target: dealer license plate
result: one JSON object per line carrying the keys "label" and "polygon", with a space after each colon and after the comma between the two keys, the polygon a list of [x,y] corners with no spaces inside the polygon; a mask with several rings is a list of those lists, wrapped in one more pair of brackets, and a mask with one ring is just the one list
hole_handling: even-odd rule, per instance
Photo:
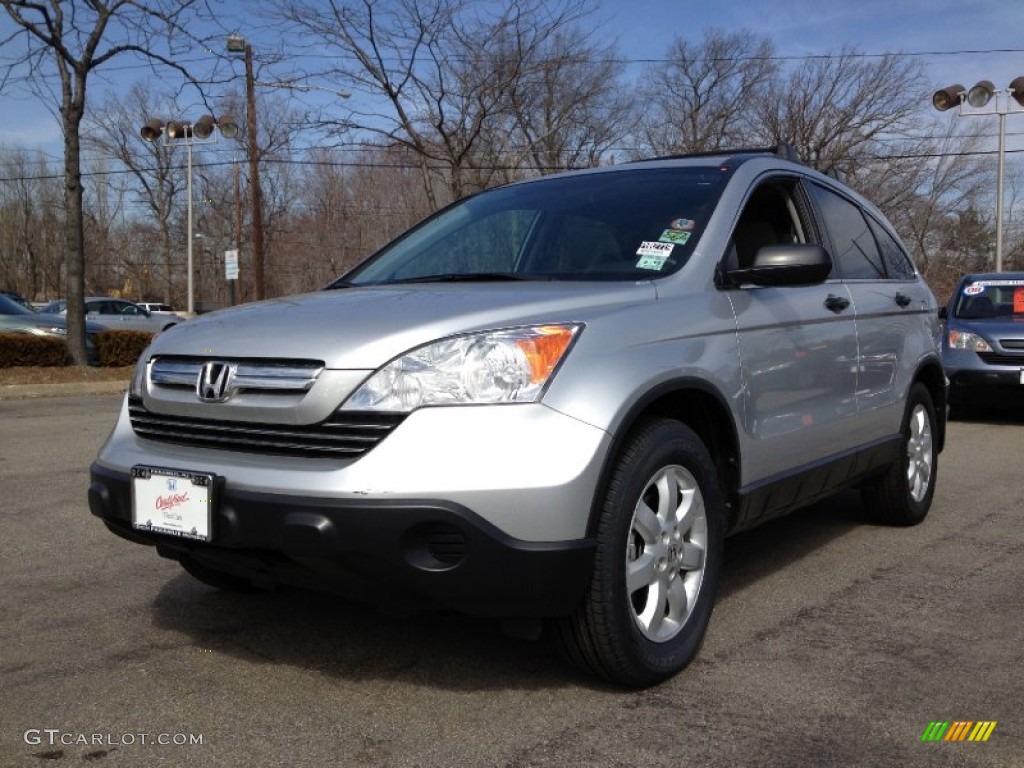
{"label": "dealer license plate", "polygon": [[132,470],[132,523],[134,528],[200,541],[210,541],[213,479],[213,474],[161,468],[134,466]]}

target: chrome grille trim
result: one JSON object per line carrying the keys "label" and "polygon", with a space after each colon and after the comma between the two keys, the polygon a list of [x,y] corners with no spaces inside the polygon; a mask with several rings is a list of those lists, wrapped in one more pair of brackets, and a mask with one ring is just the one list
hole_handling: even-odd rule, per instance
{"label": "chrome grille trim", "polygon": [[130,397],[129,402],[129,415],[134,432],[140,437],[157,441],[215,449],[262,453],[308,458],[352,459],[362,456],[374,447],[405,419],[405,414],[352,413],[346,414],[335,412],[325,421],[311,425],[286,425],[206,419],[155,413],[147,409],[140,398]]}
{"label": "chrome grille trim", "polygon": [[[312,388],[325,366],[321,361],[253,361],[224,359],[224,361],[237,366],[233,378],[234,389],[243,391],[304,392]],[[188,358],[158,357],[150,363],[149,380],[154,386],[195,388],[203,365],[210,360],[206,358]]]}

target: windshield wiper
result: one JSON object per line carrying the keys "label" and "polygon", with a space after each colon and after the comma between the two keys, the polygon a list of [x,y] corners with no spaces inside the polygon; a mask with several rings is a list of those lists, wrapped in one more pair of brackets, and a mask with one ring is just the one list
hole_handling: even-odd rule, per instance
{"label": "windshield wiper", "polygon": [[503,272],[483,272],[479,273],[447,273],[389,280],[383,284],[410,283],[473,282],[527,281],[534,280],[550,280],[551,278],[546,276],[528,275]]}

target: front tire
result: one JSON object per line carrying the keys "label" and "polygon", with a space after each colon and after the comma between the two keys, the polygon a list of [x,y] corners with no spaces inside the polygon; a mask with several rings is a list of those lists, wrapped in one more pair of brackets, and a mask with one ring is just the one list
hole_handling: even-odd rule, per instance
{"label": "front tire", "polygon": [[862,487],[862,499],[869,514],[878,521],[894,525],[910,526],[920,523],[927,515],[932,502],[938,465],[937,438],[937,424],[934,406],[930,393],[924,385],[918,382],[910,390],[903,422],[900,458],[879,478]]}
{"label": "front tire", "polygon": [[577,613],[557,622],[554,635],[563,653],[582,669],[617,684],[636,687],[650,686],[681,671],[698,653],[710,618],[721,568],[724,533],[723,506],[714,464],[704,444],[692,430],[677,421],[661,419],[642,424],[629,438],[614,464],[600,511],[592,586]]}

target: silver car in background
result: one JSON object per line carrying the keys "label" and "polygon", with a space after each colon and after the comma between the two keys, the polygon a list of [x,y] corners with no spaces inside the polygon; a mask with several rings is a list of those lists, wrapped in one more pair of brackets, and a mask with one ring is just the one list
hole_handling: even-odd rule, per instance
{"label": "silver car in background", "polygon": [[[130,301],[105,297],[87,297],[85,301],[86,316],[101,323],[108,328],[114,330],[132,330],[156,333],[163,331],[183,321],[181,316],[170,314],[154,313]],[[58,300],[44,306],[40,311],[55,314],[66,314],[67,305],[65,300]]]}
{"label": "silver car in background", "polygon": [[936,302],[881,213],[846,186],[784,157],[782,149],[663,159],[547,177],[494,189],[456,203],[411,230],[323,291],[252,304],[198,318],[159,335],[142,356],[116,425],[91,469],[90,508],[113,532],[176,560],[196,578],[220,588],[254,590],[285,583],[323,588],[382,605],[441,608],[500,618],[519,632],[548,629],[568,659],[595,675],[628,686],[647,686],[678,672],[696,655],[711,616],[727,536],[851,487],[861,488],[868,515],[891,524],[911,525],[924,520],[932,500],[945,426],[945,393]]}

